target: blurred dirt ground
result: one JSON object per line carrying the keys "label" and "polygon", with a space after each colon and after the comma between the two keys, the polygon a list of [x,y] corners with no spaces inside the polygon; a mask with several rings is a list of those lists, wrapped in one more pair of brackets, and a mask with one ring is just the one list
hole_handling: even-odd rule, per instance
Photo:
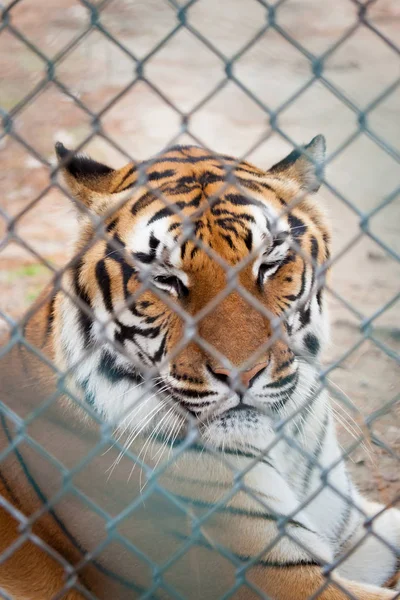
{"label": "blurred dirt ground", "polygon": [[[99,29],[88,31],[89,13],[81,2],[70,0],[23,0],[10,10],[11,24],[43,53],[35,54],[6,27],[0,34],[0,108],[12,112],[46,77],[45,57],[55,59],[68,46],[69,50],[56,65],[53,82],[48,82],[13,116],[12,127],[15,136],[5,135],[0,140],[1,221],[0,272],[0,309],[15,320],[21,317],[51,277],[51,271],[41,263],[41,255],[54,267],[63,266],[76,225],[69,199],[49,183],[54,142],[59,139],[73,148],[84,141],[92,131],[93,114],[101,112],[102,135],[94,135],[84,149],[96,159],[117,167],[127,161],[126,154],[136,159],[147,158],[171,142],[203,144],[216,151],[236,155],[245,155],[259,166],[267,168],[291,149],[289,144],[277,132],[272,134],[267,113],[249,96],[254,94],[274,111],[283,106],[278,115],[278,126],[297,143],[307,142],[318,133],[326,135],[330,159],[320,197],[333,222],[335,263],[331,285],[332,342],[325,364],[337,364],[328,376],[344,449],[368,415],[377,415],[372,425],[374,443],[366,451],[359,447],[349,458],[357,482],[369,495],[389,501],[400,494],[400,404],[383,410],[399,393],[399,365],[381,348],[400,353],[400,303],[391,301],[399,291],[400,264],[389,253],[400,251],[400,203],[395,191],[399,184],[400,115],[399,56],[394,47],[400,38],[400,3],[396,0],[378,0],[368,6],[368,21],[374,29],[358,22],[356,1],[286,0],[276,11],[276,23],[309,52],[319,56],[335,45],[336,50],[326,55],[323,64],[324,83],[313,76],[310,61],[274,29],[259,35],[265,21],[265,8],[255,0],[198,0],[187,13],[187,24],[211,42],[219,52],[231,59],[257,35],[257,41],[234,62],[233,73],[242,86],[226,79],[224,62],[184,26],[144,63],[146,81],[135,81],[135,58],[144,59],[177,25],[176,13],[167,0],[116,0],[103,3],[100,23],[109,36]],[[342,361],[349,349],[363,338],[359,324],[388,303],[389,308],[373,321],[371,331],[378,344],[368,339]],[[331,85],[361,110],[369,108],[367,123],[370,133],[359,133],[358,115],[332,92]],[[385,203],[368,222],[371,235],[385,244],[389,252],[367,235],[361,235],[360,217],[339,196],[364,214]],[[192,112],[188,133],[179,136],[181,116]],[[11,222],[15,238],[6,237],[7,219]],[[219,92],[205,100],[218,85]],[[0,327],[7,328],[6,322],[0,319]],[[392,150],[386,153],[385,142]]]}

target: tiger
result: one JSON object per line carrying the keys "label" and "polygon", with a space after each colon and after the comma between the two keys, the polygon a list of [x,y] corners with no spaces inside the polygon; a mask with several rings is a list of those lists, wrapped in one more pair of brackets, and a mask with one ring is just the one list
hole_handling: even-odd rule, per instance
{"label": "tiger", "polygon": [[56,152],[63,182],[59,185],[75,206],[77,226],[70,259],[3,346],[2,360],[0,498],[0,589],[17,600],[167,598],[173,597],[293,600],[389,599],[395,597],[400,547],[400,511],[364,499],[350,478],[336,435],[334,418],[321,374],[321,355],[330,337],[324,283],[329,276],[331,235],[329,220],[318,198],[326,152],[325,136],[319,135],[265,171],[246,161],[195,146],[173,146],[148,160],[115,169],[57,143]]}

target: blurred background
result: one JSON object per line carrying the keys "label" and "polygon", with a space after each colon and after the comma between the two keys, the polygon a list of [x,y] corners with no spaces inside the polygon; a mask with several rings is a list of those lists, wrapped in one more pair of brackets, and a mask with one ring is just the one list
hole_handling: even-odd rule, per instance
{"label": "blurred background", "polygon": [[[329,296],[332,321],[332,341],[324,363],[334,365],[328,376],[343,447],[348,448],[353,435],[367,434],[366,446],[350,453],[351,468],[361,490],[388,503],[400,492],[400,405],[399,399],[400,303],[400,200],[400,64],[398,43],[400,39],[400,0],[353,1],[287,0],[269,4],[275,7],[275,27],[267,27],[267,3],[255,0],[199,0],[192,2],[160,0],[113,0],[89,3],[84,0],[16,0],[5,3],[0,40],[0,108],[4,126],[0,138],[0,258],[1,312],[18,321],[54,275],[41,258],[56,268],[65,264],[77,221],[69,200],[50,181],[56,139],[73,148],[80,145],[96,159],[118,168],[131,159],[145,159],[172,143],[196,143],[216,151],[243,157],[266,169],[292,149],[291,141],[300,145],[321,132],[327,137],[328,161],[319,199],[331,218],[334,236],[334,264]],[[8,329],[7,319],[0,317],[0,329]],[[276,118],[271,128],[271,111]]]}

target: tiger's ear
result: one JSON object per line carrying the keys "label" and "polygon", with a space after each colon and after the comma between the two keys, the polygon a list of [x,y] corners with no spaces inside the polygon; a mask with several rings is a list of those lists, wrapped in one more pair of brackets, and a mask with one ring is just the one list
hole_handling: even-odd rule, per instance
{"label": "tiger's ear", "polygon": [[112,202],[121,198],[121,192],[129,189],[136,182],[136,168],[134,164],[129,164],[117,171],[84,155],[78,155],[69,150],[61,143],[57,142],[55,146],[56,155],[68,189],[71,195],[87,207],[99,214],[107,210]]}
{"label": "tiger's ear", "polygon": [[312,193],[317,192],[321,184],[321,179],[326,153],[326,143],[324,135],[318,135],[312,139],[310,143],[299,149],[294,150],[285,158],[273,166],[268,172],[274,175],[281,175],[295,181],[299,184],[301,190]]}

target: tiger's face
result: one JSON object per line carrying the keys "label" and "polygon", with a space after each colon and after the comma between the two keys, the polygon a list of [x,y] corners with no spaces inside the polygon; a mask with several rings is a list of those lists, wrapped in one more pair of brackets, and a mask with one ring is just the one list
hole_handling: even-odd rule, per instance
{"label": "tiger's face", "polygon": [[[177,435],[189,416],[196,421],[203,436],[214,445],[258,443],[276,415],[286,414],[315,386],[318,358],[327,332],[321,285],[321,269],[329,256],[329,233],[321,210],[308,194],[318,189],[316,170],[324,156],[324,139],[319,135],[301,152],[295,151],[267,172],[225,156],[214,155],[198,147],[175,147],[149,162],[116,171],[83,157],[73,157],[59,144],[57,149],[69,190],[95,216],[103,218],[105,231],[100,234],[90,215],[82,217],[76,251],[79,257],[66,276],[65,285],[70,292],[59,299],[60,322],[56,330],[58,359],[63,368],[73,366],[74,384],[88,403],[112,421],[134,432],[150,430],[162,434]],[[146,172],[146,186],[140,183]]]}

